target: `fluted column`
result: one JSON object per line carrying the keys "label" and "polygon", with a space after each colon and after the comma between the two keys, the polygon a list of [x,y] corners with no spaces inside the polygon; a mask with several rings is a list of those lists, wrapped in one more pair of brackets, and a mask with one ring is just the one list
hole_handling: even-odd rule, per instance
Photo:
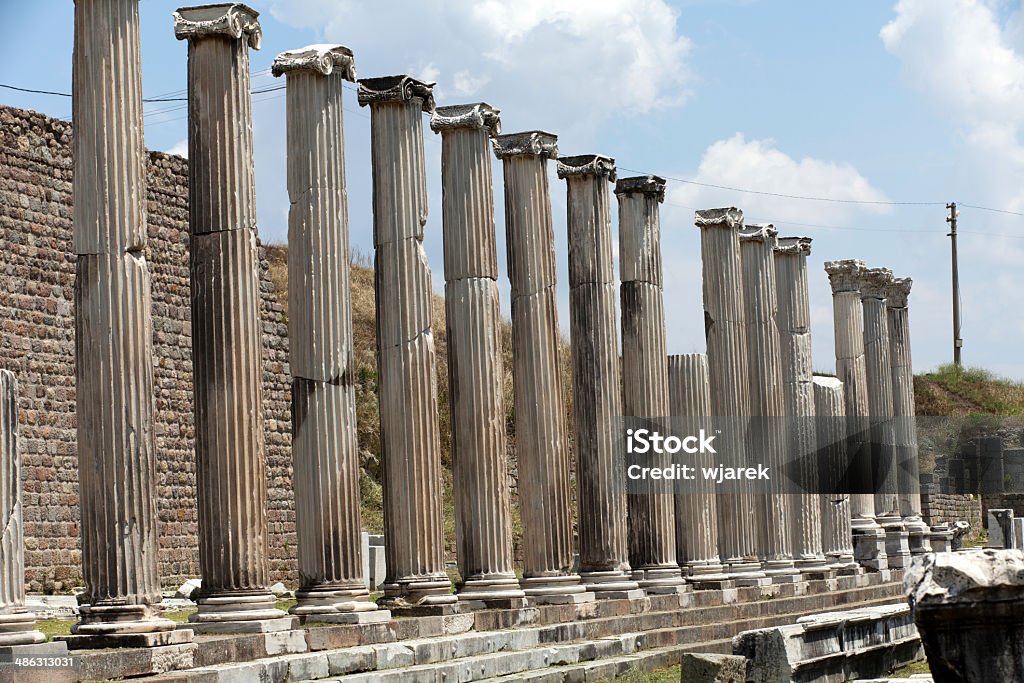
{"label": "fluted column", "polygon": [[850,490],[851,525],[855,538],[855,554],[858,562],[872,569],[884,569],[888,567],[884,546],[884,533],[875,520],[870,438],[870,416],[864,348],[863,320],[859,289],[861,276],[865,268],[862,261],[849,259],[824,263],[833,294],[836,367],[836,375],[842,383],[847,427],[847,455],[848,465],[842,486]]}
{"label": "fluted column", "polygon": [[182,8],[174,14],[176,38],[188,40],[190,269],[192,300],[192,327],[200,565],[203,583],[196,612],[189,620],[201,631],[256,631],[288,629],[295,621],[274,607],[275,598],[267,588],[267,534],[258,247],[255,211],[248,49],[260,46],[261,32],[256,13],[242,4]]}
{"label": "fluted column", "polygon": [[359,80],[359,105],[370,107],[375,261],[375,284],[380,433],[384,479],[385,544],[387,575],[383,589],[388,607],[441,606],[456,602],[444,564],[440,446],[437,410],[436,361],[431,322],[431,274],[422,243],[427,215],[426,178],[423,143],[422,113],[434,110],[432,85],[403,75]]}
{"label": "fluted column", "polygon": [[161,599],[157,562],[152,335],[150,277],[145,255],[147,237],[138,1],[134,0],[79,0],[75,5],[73,73],[74,252],[77,260],[74,292],[77,440],[83,576],[87,599],[69,642],[72,647],[152,646],[189,640],[191,633],[173,634],[174,623],[161,617],[157,606]]}
{"label": "fluted column", "polygon": [[[716,443],[724,461],[737,466],[746,464],[746,445],[747,419],[750,413],[750,393],[739,232],[743,225],[743,212],[734,207],[696,211],[695,223],[701,231],[701,245],[704,315],[712,412],[720,431]],[[728,574],[742,578],[762,577],[757,552],[758,515],[749,483],[737,482],[737,492],[719,493],[716,497],[718,511],[719,551],[721,560],[728,565]]]}
{"label": "fluted column", "polygon": [[[696,582],[724,579],[718,548],[718,518],[716,506],[714,484],[699,476],[675,494],[676,538],[678,563],[687,570],[689,580]],[[668,357],[670,401],[670,415],[677,421],[672,433],[679,435],[699,435],[701,428],[710,433],[712,411],[706,354],[693,353],[682,355],[672,355]],[[701,466],[712,466],[716,464],[710,455],[695,454],[692,462],[699,472]]]}
{"label": "fluted column", "polygon": [[[813,376],[813,393],[815,416],[815,434],[818,453],[818,461],[826,472],[844,472],[848,466],[845,404],[843,383],[836,377]],[[853,551],[849,494],[837,487],[831,492],[823,491],[820,497],[822,528],[822,548],[827,558],[829,567],[845,572],[855,568]]]}
{"label": "fluted column", "polygon": [[21,496],[21,461],[18,449],[18,394],[16,377],[12,372],[0,369],[0,512],[3,516],[3,526],[0,535],[0,647],[37,644],[45,641],[45,636],[39,631],[34,629],[35,616],[25,608],[24,559],[24,541]]}
{"label": "fluted column", "polygon": [[748,452],[775,474],[756,498],[760,509],[759,552],[766,573],[780,581],[795,575],[792,550],[789,497],[783,493],[780,475],[786,464],[787,435],[782,419],[785,409],[780,341],[776,318],[778,309],[774,257],[777,233],[772,226],[750,225],[740,231],[741,262],[750,390],[750,414],[753,418],[748,436]]}
{"label": "fluted column", "polygon": [[609,182],[615,182],[615,160],[598,154],[559,158],[556,172],[567,184],[571,346],[579,517],[580,576],[598,598],[641,597],[637,583],[631,579],[627,533],[627,510],[622,463],[616,451],[617,418],[622,414],[620,362],[618,349]]}
{"label": "fluted column", "polygon": [[501,318],[497,285],[498,276],[490,140],[500,132],[499,111],[484,103],[439,107],[432,116],[431,128],[442,135],[442,166],[445,296],[456,523],[459,569],[465,585],[459,591],[460,603],[496,606],[496,599],[505,603],[525,597],[514,571],[511,530],[511,513],[507,469],[503,366],[501,352]]}
{"label": "fluted column", "polygon": [[911,355],[908,298],[912,285],[911,278],[894,278],[885,289],[893,394],[894,433],[896,446],[897,486],[899,508],[903,523],[909,534],[910,551],[915,554],[929,552],[928,536],[931,528],[921,519],[920,483],[913,368]]}
{"label": "fluted column", "polygon": [[559,332],[557,312],[553,229],[546,161],[557,158],[557,137],[549,133],[534,131],[497,136],[494,153],[503,161],[504,180],[507,258],[511,291],[515,436],[519,477],[518,487],[523,535],[523,588],[532,602],[577,602],[594,599],[572,571],[573,556],[570,505],[570,465],[565,433],[562,376],[558,356]]}
{"label": "fluted column", "polygon": [[789,460],[796,465],[805,492],[790,495],[791,532],[793,539],[793,553],[797,568],[806,573],[823,569],[826,559],[823,553],[818,468],[815,452],[813,367],[810,325],[810,307],[806,260],[811,250],[811,239],[804,237],[780,237],[775,250],[775,263],[778,310],[776,318],[780,341],[782,382],[788,439]]}
{"label": "fluted column", "polygon": [[323,621],[355,623],[389,618],[387,611],[378,611],[364,584],[361,537],[360,496],[350,292],[349,238],[343,131],[343,82],[356,80],[353,53],[345,46],[314,45],[278,54],[271,69],[275,76],[286,75],[288,192],[290,201],[288,247],[290,368],[292,376],[292,450],[300,585],[291,614]]}
{"label": "fluted column", "polygon": [[[660,237],[659,207],[664,198],[665,180],[654,175],[618,179],[615,190],[619,208],[619,240],[620,292],[622,316],[623,415],[645,418],[663,418],[669,415],[669,393]],[[671,480],[645,480],[636,482],[635,488],[628,496],[630,562],[639,585],[649,592],[675,591],[684,584],[676,558],[674,502]],[[648,455],[644,464],[663,468],[671,464],[671,456],[667,453]]]}

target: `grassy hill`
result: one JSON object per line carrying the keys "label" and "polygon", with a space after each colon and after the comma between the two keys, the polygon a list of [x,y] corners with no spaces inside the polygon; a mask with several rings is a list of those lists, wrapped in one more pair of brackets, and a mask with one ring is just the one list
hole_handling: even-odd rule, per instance
{"label": "grassy hill", "polygon": [[985,370],[977,368],[958,368],[952,364],[942,366],[934,372],[915,376],[915,399],[917,416],[1024,416],[1024,383],[1000,378]]}

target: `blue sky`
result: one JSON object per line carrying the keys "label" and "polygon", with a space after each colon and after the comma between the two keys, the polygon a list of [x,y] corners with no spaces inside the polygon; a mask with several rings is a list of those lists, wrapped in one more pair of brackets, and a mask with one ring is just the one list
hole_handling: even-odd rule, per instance
{"label": "blue sky", "polygon": [[[670,353],[703,351],[698,234],[689,207],[739,206],[751,220],[774,222],[782,235],[801,234],[815,238],[810,264],[815,365],[820,371],[833,368],[830,292],[821,266],[826,259],[859,258],[916,280],[911,300],[913,355],[919,372],[951,358],[949,255],[944,203],[949,200],[1024,213],[1024,16],[1019,3],[1000,0],[899,0],[834,3],[786,1],[541,0],[359,3],[342,0],[269,0],[250,3],[261,13],[264,47],[251,55],[254,89],[283,84],[266,73],[277,52],[316,42],[337,42],[353,48],[360,76],[407,73],[436,81],[439,104],[485,100],[501,109],[505,132],[541,128],[557,133],[562,154],[597,152],[613,155],[621,168],[768,192],[862,201],[935,202],[931,205],[895,206],[781,199],[670,181],[662,216]],[[1024,285],[1024,217],[965,208],[960,211],[964,362],[1024,380],[1020,298]],[[0,83],[70,92],[73,3],[67,0],[40,0],[0,5],[5,40],[0,45]],[[284,97],[280,91],[253,97],[259,227],[265,241],[286,240]],[[170,15],[178,3],[142,0],[143,91],[150,97],[185,91],[186,45],[174,39]],[[346,137],[352,244],[365,253],[372,251],[368,117],[348,91]],[[426,129],[431,214],[425,242],[438,291],[443,287],[439,139]],[[150,149],[183,151],[187,133],[183,103],[147,104],[146,141]],[[560,321],[568,329],[564,185],[550,170],[560,273]],[[0,90],[0,102],[70,118],[70,99]],[[503,273],[504,227],[499,184],[497,224]]]}

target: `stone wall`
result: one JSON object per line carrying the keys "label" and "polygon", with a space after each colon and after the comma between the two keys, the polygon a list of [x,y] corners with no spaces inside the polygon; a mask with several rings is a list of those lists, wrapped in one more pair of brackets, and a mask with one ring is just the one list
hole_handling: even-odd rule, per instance
{"label": "stone wall", "polygon": [[965,520],[971,524],[971,537],[975,536],[982,528],[981,501],[979,496],[971,494],[930,493],[922,491],[921,497],[923,518],[926,523],[933,526],[943,523],[951,524],[960,520]]}
{"label": "stone wall", "polygon": [[[74,335],[73,304],[74,257],[70,252],[72,228],[71,124],[25,110],[0,106],[0,364],[18,375],[26,544],[26,570],[29,590],[65,590],[80,583],[79,519],[75,441]],[[161,575],[165,586],[176,586],[185,578],[198,576],[197,523],[194,464],[187,221],[188,215],[187,160],[153,151],[149,155],[147,198],[149,241],[147,257],[152,273],[156,405],[155,426],[158,467],[158,507]],[[291,490],[290,395],[286,321],[261,255],[263,274],[264,390],[266,428],[271,580],[293,581],[296,577],[294,516]]]}

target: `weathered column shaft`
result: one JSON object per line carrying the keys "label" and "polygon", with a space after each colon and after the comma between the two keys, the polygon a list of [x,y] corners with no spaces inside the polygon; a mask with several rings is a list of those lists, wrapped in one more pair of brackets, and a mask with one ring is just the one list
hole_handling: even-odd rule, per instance
{"label": "weathered column shaft", "polygon": [[449,391],[452,425],[452,454],[456,508],[456,524],[459,567],[464,583],[459,595],[461,601],[523,598],[513,567],[510,497],[507,470],[503,367],[501,352],[501,318],[497,286],[497,262],[490,138],[500,132],[499,111],[482,103],[438,108],[432,116],[431,128],[442,135],[442,171],[445,268],[445,299],[448,347]]}
{"label": "weathered column shaft", "polygon": [[[659,204],[664,200],[664,179],[653,175],[618,179],[615,191],[619,207],[619,261],[621,282],[623,411],[625,416],[645,418],[665,418],[670,412],[660,236]],[[681,585],[682,579],[676,559],[674,505],[671,480],[647,480],[637,483],[638,490],[628,495],[630,561],[640,585],[650,591]],[[662,468],[671,465],[671,456],[666,453],[647,456],[645,463]]]}
{"label": "weathered column shaft", "polygon": [[45,636],[34,628],[35,616],[25,608],[24,559],[24,536],[21,495],[21,461],[18,449],[18,393],[16,377],[12,372],[0,369],[0,512],[3,516],[3,527],[0,533],[0,646],[29,645],[45,642]]}
{"label": "weathered column shaft", "polygon": [[865,359],[869,410],[872,459],[874,468],[875,500],[876,519],[897,522],[900,518],[896,490],[895,437],[893,431],[893,406],[892,373],[889,349],[890,342],[884,301],[885,289],[892,280],[892,273],[886,269],[868,269],[863,273],[860,289],[863,313]]}
{"label": "weathered column shaft", "polygon": [[614,159],[597,155],[559,158],[557,174],[567,182],[571,346],[573,365],[574,407],[579,513],[579,544],[581,577],[598,597],[618,597],[639,587],[631,578],[627,534],[627,509],[623,473],[616,449],[617,420],[622,413],[622,400],[616,314],[609,182],[615,180]]}
{"label": "weathered column shaft", "polygon": [[192,327],[200,565],[203,580],[198,612],[190,617],[194,625],[210,630],[228,629],[253,630],[288,627],[286,618],[273,628],[261,622],[285,616],[274,608],[274,598],[267,588],[267,534],[259,274],[254,189],[248,48],[259,48],[261,34],[256,14],[243,5],[217,5],[182,9],[175,13],[175,37],[188,40],[190,267],[192,299]]}
{"label": "weathered column shaft", "polygon": [[78,1],[75,5],[75,41],[73,57],[74,180],[75,326],[77,441],[83,572],[87,602],[73,631],[80,636],[111,635],[105,646],[130,644],[117,639],[125,633],[134,633],[132,645],[154,645],[171,641],[157,633],[170,631],[175,626],[150,608],[161,600],[157,561],[152,334],[150,276],[145,257],[147,235],[138,1],[134,0]]}
{"label": "weathered column shaft", "polygon": [[[820,463],[830,472],[844,472],[848,466],[844,390],[843,382],[833,377],[814,376],[813,380],[816,438]],[[822,527],[822,548],[832,566],[849,566],[853,561],[853,552],[850,507],[850,495],[838,490],[820,495]]]}
{"label": "weathered column shaft", "polygon": [[[685,488],[675,494],[677,554],[679,564],[687,568],[694,580],[711,578],[722,571],[718,548],[718,521],[715,485],[698,474],[697,478],[684,484]],[[670,414],[678,421],[673,432],[679,436],[699,434],[701,429],[710,432],[712,411],[706,354],[694,353],[668,356],[668,365],[670,396]],[[693,456],[693,465],[700,471],[701,466],[712,465],[711,458],[698,455]]]}
{"label": "weathered column shaft", "polygon": [[780,340],[783,390],[790,459],[797,466],[804,491],[790,496],[791,531],[793,539],[794,558],[802,570],[820,567],[824,560],[818,482],[818,465],[815,451],[813,366],[810,324],[810,307],[806,260],[811,248],[811,239],[802,237],[780,238],[775,252],[776,286],[778,303],[777,324]]}
{"label": "weathered column shaft", "polygon": [[362,617],[352,613],[375,611],[376,605],[369,601],[363,575],[355,385],[350,293],[349,239],[343,125],[343,82],[356,80],[353,53],[344,46],[316,45],[279,54],[272,65],[274,76],[286,75],[288,189],[290,202],[288,246],[290,367],[292,376],[293,463],[300,584],[293,614],[337,621],[359,621]]}
{"label": "weathered column shaft", "polygon": [[388,605],[440,605],[456,601],[444,566],[440,446],[437,412],[436,362],[431,322],[431,276],[422,242],[427,213],[426,178],[423,143],[422,112],[434,111],[432,86],[405,75],[359,80],[359,103],[371,108],[371,143],[373,186],[377,350],[379,376],[380,432],[384,478],[385,546],[387,565],[385,592]]}
{"label": "weathered column shaft", "polygon": [[570,467],[564,423],[563,382],[559,361],[554,242],[546,160],[557,157],[556,136],[535,131],[498,136],[495,147],[497,157],[503,160],[508,271],[511,285],[513,371],[520,506],[523,534],[524,577],[522,584],[528,596],[536,600],[573,599],[585,590],[571,570],[573,557],[570,506]]}
{"label": "weathered column shaft", "polygon": [[[748,363],[739,236],[743,223],[743,214],[738,208],[701,210],[696,213],[695,223],[701,230],[701,250],[703,269],[703,296],[708,368],[712,410],[721,431],[717,443],[723,456],[739,467],[747,461],[745,437],[750,406]],[[720,558],[734,572],[758,571],[757,546],[758,518],[750,487],[742,491],[717,495]]]}
{"label": "weathered column shaft", "polygon": [[[749,226],[740,232],[741,259],[750,388],[750,414],[754,417],[749,434],[748,452],[766,465],[770,472],[781,473],[786,463],[787,434],[782,421],[785,410],[780,342],[776,318],[778,308],[774,254],[777,233],[772,226]],[[782,494],[780,477],[774,476],[764,492],[758,495],[760,510],[760,554],[766,569],[788,572],[793,568],[790,522],[789,496]]]}

